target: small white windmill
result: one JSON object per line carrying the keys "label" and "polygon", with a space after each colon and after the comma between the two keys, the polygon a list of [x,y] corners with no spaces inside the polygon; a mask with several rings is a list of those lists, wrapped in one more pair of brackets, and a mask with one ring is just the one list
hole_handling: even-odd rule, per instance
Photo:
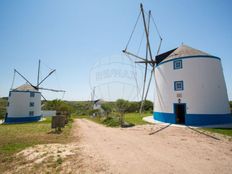
{"label": "small white windmill", "polygon": [[[47,78],[53,74],[56,70],[54,69],[49,72],[47,76],[40,81],[40,65],[41,61],[39,60],[38,70],[37,83],[38,84],[34,85],[24,76],[15,69],[14,70],[14,76],[13,80],[12,87],[9,93],[8,102],[7,112],[5,118],[5,123],[18,123],[29,122],[38,121],[40,120],[42,116],[41,111],[41,95],[46,102],[46,98],[41,94],[40,90],[45,90],[55,92],[60,92],[65,93],[65,91],[63,90],[59,90],[40,87],[40,86]],[[26,81],[26,84],[24,84],[14,89],[13,88],[14,81],[16,73]]]}

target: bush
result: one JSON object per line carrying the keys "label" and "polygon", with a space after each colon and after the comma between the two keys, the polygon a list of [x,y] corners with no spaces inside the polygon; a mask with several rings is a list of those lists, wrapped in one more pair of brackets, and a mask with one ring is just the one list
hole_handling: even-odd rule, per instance
{"label": "bush", "polygon": [[6,114],[7,101],[8,100],[4,98],[0,98],[0,119],[4,119],[4,118]]}
{"label": "bush", "polygon": [[106,118],[101,122],[105,125],[111,127],[116,127],[120,126],[119,118],[117,117],[108,117]]}
{"label": "bush", "polygon": [[77,115],[88,115],[90,110],[94,109],[93,108],[93,103],[89,101],[78,101],[74,102],[69,102],[75,109]]}
{"label": "bush", "polygon": [[[145,100],[143,104],[143,111],[148,112],[152,112],[153,110],[153,102],[149,101],[150,100]],[[140,104],[141,106],[141,101]]]}
{"label": "bush", "polygon": [[67,111],[69,113],[74,113],[75,111],[74,107],[67,102],[59,100],[53,100],[51,101],[46,101],[43,107],[44,110],[50,110],[63,111]]}
{"label": "bush", "polygon": [[140,102],[129,102],[129,106],[127,110],[127,112],[130,112],[128,113],[133,112],[139,112],[140,106]]}
{"label": "bush", "polygon": [[101,105],[102,110],[103,109],[106,116],[107,117],[112,113],[114,109],[114,105],[112,103],[108,102],[104,103]]}
{"label": "bush", "polygon": [[101,111],[98,109],[90,109],[92,110],[88,110],[88,115],[91,116],[100,116],[101,115]]}
{"label": "bush", "polygon": [[124,113],[128,110],[129,106],[129,101],[121,99],[118,99],[116,102],[116,108],[117,112],[122,113]]}

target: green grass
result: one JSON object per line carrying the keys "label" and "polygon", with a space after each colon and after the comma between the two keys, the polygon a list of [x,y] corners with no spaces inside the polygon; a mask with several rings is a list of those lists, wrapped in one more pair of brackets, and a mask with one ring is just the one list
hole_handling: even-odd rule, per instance
{"label": "green grass", "polygon": [[144,113],[141,115],[138,113],[129,113],[125,114],[124,120],[129,123],[131,123],[136,125],[149,124],[141,119],[144,117],[147,116],[152,115],[151,113]]}
{"label": "green grass", "polygon": [[[14,165],[15,159],[15,158],[14,154],[28,147],[39,144],[58,143],[66,143],[70,141],[71,141],[70,131],[71,129],[72,123],[72,119],[66,126],[60,134],[55,134],[51,129],[51,119],[46,119],[46,120],[39,122],[32,123],[16,124],[6,124],[0,125],[0,171],[5,171],[13,165]],[[63,161],[58,161],[59,165]]]}
{"label": "green grass", "polygon": [[69,137],[69,135],[71,127],[71,122],[64,128],[62,133],[60,134],[55,134],[51,132],[51,120],[49,119],[44,121],[33,123],[16,124],[0,125],[0,159],[4,158],[4,156],[10,155],[15,153],[27,147],[32,146],[37,144],[56,143],[65,143]]}
{"label": "green grass", "polygon": [[[102,117],[104,118],[96,117],[94,118],[89,116],[83,115],[79,116],[74,116],[77,118],[85,118],[94,122],[105,125],[111,127],[117,127],[119,126],[119,122],[118,117],[106,118]],[[124,121],[127,121],[125,122],[130,123],[136,125],[149,124],[141,119],[144,117],[147,116],[152,115],[151,113],[146,113],[142,114],[142,116],[138,113],[126,113],[124,117]]]}
{"label": "green grass", "polygon": [[232,137],[232,129],[226,128],[205,128],[202,130],[205,130],[211,132],[217,133],[225,135],[230,136]]}

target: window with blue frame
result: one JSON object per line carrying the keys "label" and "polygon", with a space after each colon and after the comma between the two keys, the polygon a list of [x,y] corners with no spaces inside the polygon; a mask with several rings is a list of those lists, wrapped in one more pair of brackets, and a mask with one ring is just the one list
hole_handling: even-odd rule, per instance
{"label": "window with blue frame", "polygon": [[34,107],[34,102],[30,102],[30,107]]}
{"label": "window with blue frame", "polygon": [[29,116],[34,116],[34,111],[30,111],[29,114]]}
{"label": "window with blue frame", "polygon": [[182,61],[183,60],[176,60],[174,61],[173,62],[173,66],[174,70],[177,69],[182,69],[183,68]]}
{"label": "window with blue frame", "polygon": [[34,97],[35,95],[35,93],[34,92],[30,92],[30,97]]}
{"label": "window with blue frame", "polygon": [[174,90],[176,91],[180,91],[184,90],[184,86],[183,81],[174,81]]}

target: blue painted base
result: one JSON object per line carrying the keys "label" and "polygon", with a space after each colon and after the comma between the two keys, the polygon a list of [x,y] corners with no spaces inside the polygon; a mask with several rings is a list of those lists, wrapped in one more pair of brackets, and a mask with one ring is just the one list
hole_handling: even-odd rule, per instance
{"label": "blue painted base", "polygon": [[9,124],[20,123],[35,122],[40,120],[42,116],[42,115],[38,116],[32,116],[18,117],[13,117],[7,116],[5,119],[4,123]]}
{"label": "blue painted base", "polygon": [[[185,117],[185,125],[194,126],[199,126],[214,125],[227,124],[231,124],[232,122],[232,115],[230,114],[186,114]],[[176,116],[174,113],[170,113],[154,112],[153,116],[155,120],[156,120],[167,123],[176,124]]]}

